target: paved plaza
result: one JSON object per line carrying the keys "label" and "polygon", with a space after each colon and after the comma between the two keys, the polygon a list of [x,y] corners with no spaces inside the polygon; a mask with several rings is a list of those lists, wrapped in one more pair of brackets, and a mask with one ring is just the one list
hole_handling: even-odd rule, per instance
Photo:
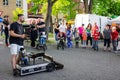
{"label": "paved plaza", "polygon": [[[0,44],[0,80],[120,80],[120,57],[119,53],[117,54],[115,54],[111,52],[103,52],[102,48],[102,44],[100,41],[100,49],[98,52],[93,50],[90,48],[85,48],[87,49],[81,48],[69,48],[71,49],[66,48],[65,50],[57,50],[55,44],[49,44],[48,47],[48,51],[47,49],[46,53],[52,56],[57,61],[63,64],[64,64],[64,69],[59,70],[51,72],[44,72],[31,75],[29,75],[21,77],[13,77],[12,73],[10,61],[11,56],[9,52],[9,48],[5,47],[4,44]],[[28,52],[39,52],[39,51],[30,47],[29,48],[29,43],[25,45]]]}

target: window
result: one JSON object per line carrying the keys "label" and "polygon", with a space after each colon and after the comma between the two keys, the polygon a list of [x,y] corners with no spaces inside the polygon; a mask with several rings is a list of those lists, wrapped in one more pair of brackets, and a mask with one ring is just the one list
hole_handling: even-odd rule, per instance
{"label": "window", "polygon": [[16,5],[17,7],[21,7],[22,5],[22,4],[21,0],[16,0]]}
{"label": "window", "polygon": [[3,5],[8,5],[8,0],[3,0]]}

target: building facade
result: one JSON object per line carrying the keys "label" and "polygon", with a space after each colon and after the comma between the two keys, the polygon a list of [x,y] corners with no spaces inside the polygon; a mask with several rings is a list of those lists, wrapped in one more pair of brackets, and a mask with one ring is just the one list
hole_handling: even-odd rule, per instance
{"label": "building facade", "polygon": [[13,16],[13,12],[17,7],[18,9],[18,7],[23,9],[23,1],[26,1],[24,0],[0,0],[0,11],[2,11],[3,12],[1,16],[2,17],[4,17],[4,15],[8,15],[10,20],[10,22],[12,22]]}

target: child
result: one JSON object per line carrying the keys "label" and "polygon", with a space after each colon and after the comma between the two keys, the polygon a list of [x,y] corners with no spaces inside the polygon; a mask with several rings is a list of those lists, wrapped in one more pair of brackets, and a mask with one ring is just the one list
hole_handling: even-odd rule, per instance
{"label": "child", "polygon": [[42,32],[41,37],[40,35],[41,39],[40,37],[41,41],[40,39],[41,42],[40,43],[41,45],[45,45],[46,44],[46,40],[47,36],[46,36],[45,32]]}
{"label": "child", "polygon": [[110,47],[111,35],[111,31],[108,24],[107,26],[106,24],[106,26],[103,32],[104,44],[104,50],[105,52],[108,48],[108,51],[110,51]]}
{"label": "child", "polygon": [[62,38],[65,40],[66,37],[64,33],[63,32],[59,32],[58,35],[58,41],[61,37]]}
{"label": "child", "polygon": [[87,35],[86,31],[84,30],[83,29],[82,38],[83,43],[81,44],[83,44],[83,48],[87,48],[86,47]]}
{"label": "child", "polygon": [[69,26],[67,30],[67,46],[68,48],[72,48],[73,45],[72,40],[72,35],[71,26]]}
{"label": "child", "polygon": [[[28,65],[28,60],[25,56],[26,52],[25,54],[25,49],[24,48],[20,48],[19,57],[21,64],[22,65]],[[18,61],[18,63],[19,63],[19,62]]]}
{"label": "child", "polygon": [[100,33],[98,29],[99,28],[96,28],[93,33],[93,41],[94,41],[93,45],[93,49],[98,51],[98,41],[100,37]]}
{"label": "child", "polygon": [[117,52],[117,45],[118,33],[116,30],[116,27],[112,27],[111,37],[112,37],[113,50],[116,54]]}
{"label": "child", "polygon": [[61,46],[63,50],[65,46],[65,41],[66,37],[64,33],[63,32],[59,32],[58,35],[58,36],[57,40],[58,38],[57,43],[57,48],[58,50],[60,45]]}

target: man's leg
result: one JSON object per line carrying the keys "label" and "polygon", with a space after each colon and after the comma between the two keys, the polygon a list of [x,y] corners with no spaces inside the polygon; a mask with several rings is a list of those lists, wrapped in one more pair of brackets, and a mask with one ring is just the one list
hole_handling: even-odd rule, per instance
{"label": "man's leg", "polygon": [[105,52],[106,48],[107,39],[104,39],[104,50]]}
{"label": "man's leg", "polygon": [[98,40],[96,40],[96,49],[98,52],[99,47],[98,49]]}
{"label": "man's leg", "polygon": [[16,64],[19,64],[20,62],[20,60],[21,56],[19,55],[20,49],[21,48],[25,48],[22,46],[17,45],[17,50],[18,56],[16,56]]}
{"label": "man's leg", "polygon": [[16,63],[17,55],[12,55],[12,59],[11,64],[12,62],[12,68],[15,69],[16,69]]}
{"label": "man's leg", "polygon": [[89,37],[87,37],[86,45],[87,44],[88,46],[88,43]]}
{"label": "man's leg", "polygon": [[96,40],[94,40],[94,50],[96,50]]}
{"label": "man's leg", "polygon": [[92,39],[92,48],[95,49],[95,41],[96,40]]}
{"label": "man's leg", "polygon": [[10,52],[12,56],[11,58],[11,62],[13,70],[13,74],[15,77],[17,73],[16,68],[17,56],[17,45],[15,44],[11,44],[10,47]]}
{"label": "man's leg", "polygon": [[8,44],[8,32],[5,32],[5,42],[6,46],[10,46]]}
{"label": "man's leg", "polygon": [[112,40],[108,39],[108,51],[111,51],[110,46],[111,41],[110,43],[110,41]]}
{"label": "man's leg", "polygon": [[90,44],[92,47],[92,37],[90,37]]}

